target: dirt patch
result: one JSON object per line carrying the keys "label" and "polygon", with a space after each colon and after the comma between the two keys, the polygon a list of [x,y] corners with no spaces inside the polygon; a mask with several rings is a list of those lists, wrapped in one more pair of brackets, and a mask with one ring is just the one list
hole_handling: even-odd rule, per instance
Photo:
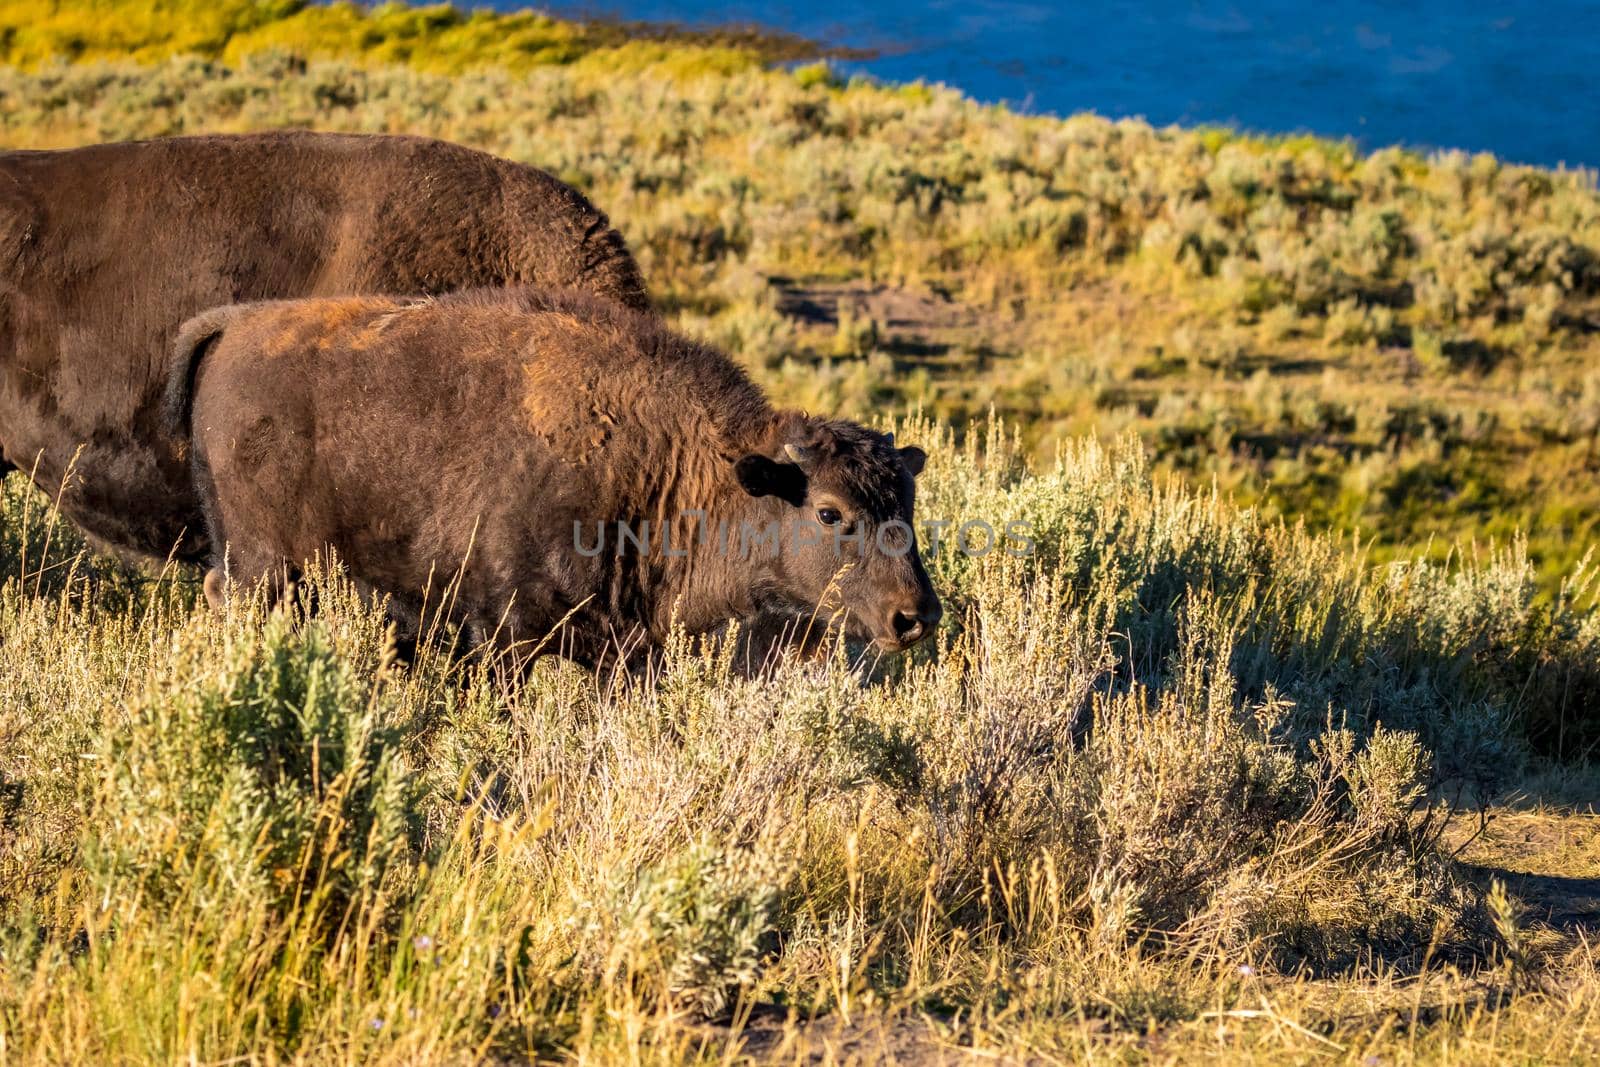
{"label": "dirt patch", "polygon": [[840,1064],[871,1065],[908,1063],[926,1067],[951,1067],[975,1063],[1010,1064],[1021,1061],[964,1048],[940,1021],[921,1015],[885,1016],[869,1013],[847,1021],[837,1014],[807,1022],[793,1022],[780,1012],[758,1013],[739,1034],[740,1053],[756,1061],[802,1065]]}
{"label": "dirt patch", "polygon": [[960,303],[938,292],[855,282],[799,282],[782,278],[770,278],[777,292],[776,309],[796,322],[816,350],[836,354],[841,342],[848,348],[863,346],[889,354],[901,370],[916,366],[949,373],[967,373],[981,369],[988,360],[1016,349],[1019,340],[1018,324],[995,312]]}
{"label": "dirt patch", "polygon": [[786,279],[774,278],[770,281],[779,289],[778,310],[806,325],[836,328],[842,316],[872,319],[890,331],[911,336],[923,336],[946,330],[967,328],[980,324],[982,315],[975,309],[958,304],[938,294],[885,286],[873,286],[860,282],[799,284]]}
{"label": "dirt patch", "polygon": [[1583,813],[1499,811],[1493,814],[1483,832],[1469,841],[1470,828],[1462,828],[1460,860],[1474,876],[1483,881],[1499,878],[1525,906],[1524,920],[1570,931],[1600,931],[1600,816]]}

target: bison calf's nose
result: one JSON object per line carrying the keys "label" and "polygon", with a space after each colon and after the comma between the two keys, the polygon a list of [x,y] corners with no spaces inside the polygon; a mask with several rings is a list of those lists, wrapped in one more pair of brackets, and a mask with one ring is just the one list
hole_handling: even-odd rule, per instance
{"label": "bison calf's nose", "polygon": [[893,615],[892,624],[895,635],[903,646],[909,646],[921,640],[937,626],[942,617],[942,607],[937,600],[919,606],[911,611],[900,610]]}

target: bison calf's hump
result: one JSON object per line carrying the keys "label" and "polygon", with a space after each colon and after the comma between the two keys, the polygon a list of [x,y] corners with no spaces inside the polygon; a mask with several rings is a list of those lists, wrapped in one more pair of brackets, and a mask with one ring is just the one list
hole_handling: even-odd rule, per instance
{"label": "bison calf's hump", "polygon": [[288,131],[234,136],[184,137],[55,151],[0,152],[0,452],[36,476],[53,493],[71,465],[74,488],[62,498],[63,510],[89,533],[117,548],[156,559],[203,557],[206,541],[187,462],[185,437],[163,409],[162,389],[172,380],[177,326],[209,308],[243,302],[366,294],[437,294],[480,286],[533,285],[576,288],[644,310],[648,305],[641,272],[606,216],[583,196],[544,171],[448,143],[423,138]]}
{"label": "bison calf's hump", "polygon": [[[468,629],[523,652],[558,651],[595,663],[622,649],[659,644],[675,624],[699,632],[767,610],[842,612],[857,635],[897,649],[910,646],[937,622],[938,602],[914,550],[845,559],[829,554],[824,537],[796,538],[796,528],[819,514],[861,525],[911,521],[913,479],[922,455],[864,427],[776,410],[727,356],[673,334],[658,319],[608,300],[579,293],[514,287],[419,299],[314,300],[230,307],[199,317],[181,331],[199,368],[174,373],[169,410],[190,413],[194,469],[213,543],[213,564],[250,583],[333,549],[363,587],[391,596],[400,617],[415,620],[430,587]],[[759,529],[775,555],[707,531]]]}

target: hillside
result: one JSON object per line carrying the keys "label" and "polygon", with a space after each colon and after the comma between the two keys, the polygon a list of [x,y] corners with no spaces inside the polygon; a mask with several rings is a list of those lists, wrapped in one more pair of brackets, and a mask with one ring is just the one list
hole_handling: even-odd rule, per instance
{"label": "hillside", "polygon": [[656,677],[610,677],[544,661],[525,678],[427,642],[400,664],[383,620],[338,573],[311,576],[312,618],[248,604],[207,612],[190,573],[139,574],[93,553],[19,475],[0,485],[0,1063],[996,1062],[1465,1064],[1600,1062],[1600,776],[1600,587],[1588,563],[1600,501],[1600,202],[1593,176],[1219,131],[1014,115],[936,87],[842,83],[796,41],[392,6],[25,0],[0,5],[0,140],[9,148],[286,126],[438,135],[546,167],[590,193],[628,237],[666,314],[739,356],[779,401],[879,419],[929,451],[919,515],[1027,522],[1034,555],[937,553],[927,564],[949,612],[937,641],[884,660],[840,644],[824,660],[742,668],[731,644],[675,642]]}
{"label": "hillside", "polygon": [[[769,71],[758,60],[802,45],[620,39],[621,27],[576,27],[537,16],[460,16],[443,9],[356,9],[235,4],[189,23],[117,1],[49,10],[14,2],[0,12],[12,68],[0,76],[0,137],[15,147],[277,126],[431,133],[543,166],[584,189],[612,214],[645,263],[659,302],[684,324],[737,352],[787,399],[854,412],[915,409],[959,420],[994,409],[1019,425],[1044,458],[1063,434],[1139,432],[1161,464],[1281,516],[1372,540],[1379,555],[1505,542],[1523,529],[1549,589],[1594,544],[1600,492],[1600,213],[1593,174],[1506,166],[1487,156],[1423,158],[1394,149],[1363,156],[1336,142],[1010,114],[935,87],[840,84],[821,66]],[[43,60],[52,51],[98,61],[64,68]],[[98,63],[125,48],[141,65]],[[166,55],[197,48],[206,61]]]}

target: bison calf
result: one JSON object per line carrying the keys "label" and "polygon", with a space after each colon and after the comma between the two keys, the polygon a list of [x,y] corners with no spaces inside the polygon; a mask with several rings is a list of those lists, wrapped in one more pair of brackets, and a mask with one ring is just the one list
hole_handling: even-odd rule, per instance
{"label": "bison calf", "polygon": [[277,302],[219,308],[192,319],[180,329],[167,410],[175,432],[190,432],[194,479],[215,549],[205,589],[214,603],[223,593],[222,576],[248,582],[285,571],[331,546],[363,586],[389,596],[400,618],[417,618],[426,586],[455,578],[451,615],[497,646],[562,654],[593,665],[623,650],[659,644],[674,623],[698,633],[731,619],[774,614],[839,616],[849,631],[891,651],[911,646],[939,621],[941,608],[918,555],[913,528],[914,481],[925,453],[853,423],[776,410],[729,357],[671,333],[653,317],[578,292],[477,290],[433,299],[368,297]]}

